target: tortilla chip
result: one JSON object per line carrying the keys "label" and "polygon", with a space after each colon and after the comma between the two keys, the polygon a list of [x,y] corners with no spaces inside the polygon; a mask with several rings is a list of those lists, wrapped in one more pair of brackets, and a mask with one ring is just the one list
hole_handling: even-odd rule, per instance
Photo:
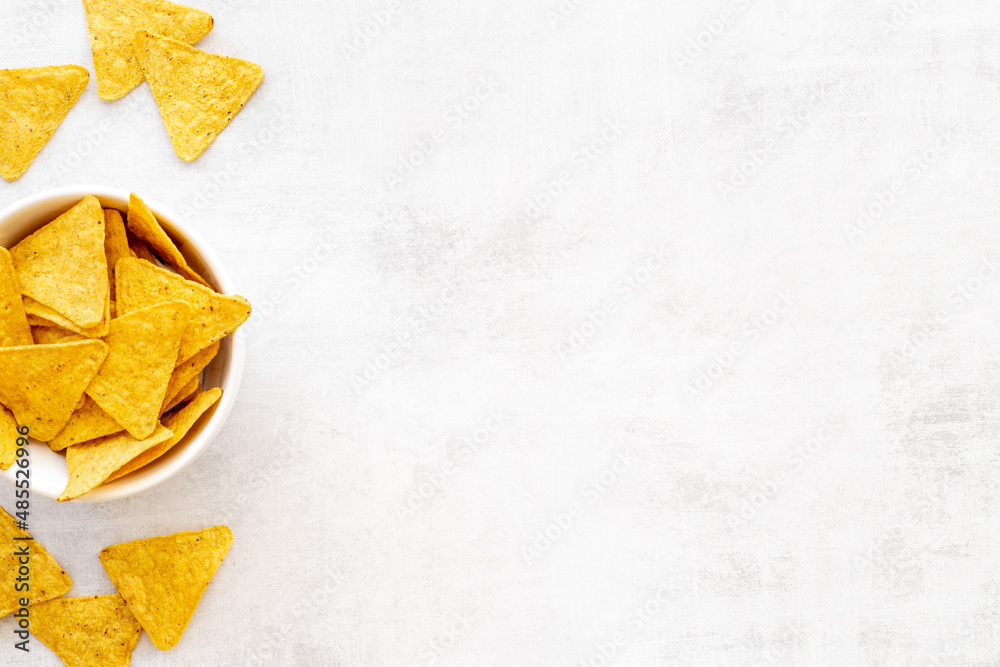
{"label": "tortilla chip", "polygon": [[134,437],[140,439],[146,438],[156,429],[166,390],[176,362],[181,339],[191,318],[191,308],[183,301],[170,301],[127,314],[112,321],[108,336],[104,339],[109,348],[107,359],[86,390],[87,394],[109,415]]}
{"label": "tortilla chip", "polygon": [[175,368],[170,380],[163,405],[162,412],[166,412],[169,404],[173,401],[181,390],[189,385],[193,379],[197,378],[208,364],[216,357],[221,344],[217,341],[205,349],[199,352]]}
{"label": "tortilla chip", "polygon": [[167,405],[163,411],[164,415],[178,405],[185,402],[202,389],[201,381],[196,377],[183,387]]}
{"label": "tortilla chip", "polygon": [[53,344],[60,341],[69,336],[77,335],[73,332],[60,327],[47,325],[30,326],[34,344]]}
{"label": "tortilla chip", "polygon": [[156,647],[167,651],[176,645],[193,615],[202,595],[232,544],[232,531],[226,526],[216,526],[195,532],[183,532],[168,536],[151,538],[109,546],[100,553],[100,560],[110,578]]}
{"label": "tortilla chip", "polygon": [[123,96],[140,84],[144,77],[132,48],[132,41],[136,30],[147,29],[193,45],[212,29],[214,20],[207,12],[161,0],[84,0],[99,96],[105,100],[114,100]]}
{"label": "tortilla chip", "polygon": [[135,32],[134,45],[136,56],[149,84],[176,153],[184,161],[193,161],[210,145],[240,111],[263,80],[263,71],[259,65],[239,59],[204,52],[179,41],[143,30]]}
{"label": "tortilla chip", "polygon": [[88,396],[84,395],[84,404],[76,409],[66,426],[47,443],[52,451],[61,451],[67,447],[124,431],[123,427],[109,415],[95,402]]}
{"label": "tortilla chip", "polygon": [[147,244],[134,236],[133,234],[128,233],[129,246],[132,256],[149,262],[157,266],[161,265],[159,261],[152,252]]}
{"label": "tortilla chip", "polygon": [[59,433],[69,420],[80,397],[98,371],[108,354],[108,347],[104,342],[90,340],[79,342],[0,348],[0,403],[12,410],[19,424],[29,426],[31,437],[44,442],[49,440]]}
{"label": "tortilla chip", "polygon": [[114,209],[105,209],[105,251],[107,262],[110,287],[110,299],[114,302],[115,294],[114,267],[121,257],[135,257],[129,247],[126,232],[121,213]]}
{"label": "tortilla chip", "polygon": [[61,502],[77,498],[104,482],[111,474],[145,451],[169,439],[173,435],[170,430],[158,425],[152,435],[144,439],[137,439],[125,432],[70,446],[67,450],[67,464],[69,475],[67,486],[57,499]]}
{"label": "tortilla chip", "polygon": [[223,391],[219,388],[214,388],[208,391],[200,393],[187,405],[175,413],[164,418],[161,424],[173,432],[173,436],[162,443],[145,451],[113,474],[105,482],[111,482],[132,472],[152,462],[163,455],[182,440],[203,414],[221,398]]}
{"label": "tortilla chip", "polygon": [[[62,595],[69,591],[72,584],[71,579],[50,554],[35,539],[14,539],[18,538],[30,538],[29,533],[18,528],[16,520],[0,507],[0,618],[20,608],[20,598],[27,598],[30,604],[36,604]],[[20,564],[17,551],[23,548],[26,544],[30,555],[30,578],[28,591],[17,591],[15,587]]]}
{"label": "tortilla chip", "polygon": [[17,431],[17,423],[12,413],[4,407],[0,405],[0,469],[7,470],[13,465],[17,458],[16,454],[18,447],[17,440],[20,435]]}
{"label": "tortilla chip", "polygon": [[105,305],[105,314],[101,322],[94,327],[86,328],[79,327],[54,310],[28,297],[22,297],[28,323],[33,326],[52,326],[70,331],[83,337],[93,339],[102,338],[108,334],[111,317],[110,310],[110,298]]}
{"label": "tortilla chip", "polygon": [[84,68],[74,65],[18,69],[0,69],[0,175],[7,181],[16,180],[25,172],[42,148],[47,143],[86,87],[89,80],[89,72]]}
{"label": "tortilla chip", "polygon": [[141,627],[119,594],[97,596],[54,599],[37,605],[31,609],[31,633],[58,656],[67,667],[129,667],[131,654],[139,639]]}
{"label": "tortilla chip", "polygon": [[71,209],[17,244],[11,251],[22,293],[40,303],[53,309],[79,327],[88,328],[98,325],[104,316],[109,295],[107,264],[104,248],[104,213],[97,198],[89,195]]}
{"label": "tortilla chip", "polygon": [[203,286],[139,259],[122,258],[116,268],[116,276],[119,313],[124,315],[152,305],[172,300],[181,300],[191,305],[193,312],[190,325],[182,340],[177,363],[183,363],[200,351],[233,332],[250,316],[251,305],[241,296],[223,296]]}
{"label": "tortilla chip", "polygon": [[0,247],[0,347],[28,345],[34,343],[31,334],[23,304],[19,286],[11,256],[6,249]]}
{"label": "tortilla chip", "polygon": [[188,266],[186,259],[163,229],[154,215],[142,199],[133,193],[130,198],[127,222],[129,231],[142,240],[161,258],[183,276],[207,287],[211,287],[206,281]]}

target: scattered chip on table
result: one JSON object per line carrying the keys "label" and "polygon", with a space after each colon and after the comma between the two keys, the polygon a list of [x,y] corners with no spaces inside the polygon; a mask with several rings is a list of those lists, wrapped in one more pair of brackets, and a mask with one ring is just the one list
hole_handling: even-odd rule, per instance
{"label": "scattered chip on table", "polygon": [[138,540],[110,546],[101,551],[100,560],[108,575],[155,646],[162,650],[169,650],[177,644],[191,619],[205,590],[232,544],[232,531],[226,526],[216,526],[204,530]]}
{"label": "scattered chip on table", "polygon": [[74,65],[16,69],[0,69],[0,174],[6,181],[13,181],[23,175],[37,155],[55,132],[86,87],[89,80],[89,73],[85,68]]}
{"label": "scattered chip on table", "polygon": [[[26,598],[33,605],[61,596],[70,590],[72,583],[71,579],[50,554],[35,539],[22,539],[30,537],[29,533],[17,527],[17,521],[0,507],[0,618],[20,608],[20,598]],[[20,564],[17,550],[24,545],[28,545],[30,556],[30,591],[17,591],[15,587]]]}
{"label": "scattered chip on table", "polygon": [[123,96],[140,84],[144,76],[131,47],[136,30],[144,29],[180,40],[193,45],[211,30],[214,22],[212,16],[204,11],[162,0],[83,0],[96,75],[98,95],[105,100],[114,100]]}
{"label": "scattered chip on table", "polygon": [[243,60],[202,51],[180,41],[144,30],[135,32],[134,43],[135,54],[149,84],[176,154],[184,161],[194,161],[216,138],[240,111],[263,80],[263,70],[259,65]]}
{"label": "scattered chip on table", "polygon": [[57,655],[67,667],[129,667],[131,654],[139,639],[142,629],[120,594],[72,598],[57,598],[34,606],[30,611],[32,634]]}

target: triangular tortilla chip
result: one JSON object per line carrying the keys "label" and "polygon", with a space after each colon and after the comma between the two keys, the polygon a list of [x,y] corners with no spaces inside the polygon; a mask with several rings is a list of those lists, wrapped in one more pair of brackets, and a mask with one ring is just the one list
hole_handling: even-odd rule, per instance
{"label": "triangular tortilla chip", "polygon": [[159,260],[155,257],[147,244],[130,233],[127,234],[129,246],[132,256],[149,262],[156,266],[160,266]]}
{"label": "triangular tortilla chip", "polygon": [[100,323],[93,327],[87,328],[79,327],[53,309],[52,309],[26,296],[22,299],[28,323],[33,326],[52,326],[70,331],[83,337],[93,339],[102,338],[108,334],[111,317],[110,306],[110,298],[105,303],[105,314]]}
{"label": "triangular tortilla chip", "polygon": [[141,627],[119,594],[97,596],[54,599],[34,606],[31,610],[30,632],[58,656],[67,667],[129,667],[131,654],[137,644],[141,631]]}
{"label": "triangular tortilla chip", "polygon": [[84,68],[73,65],[62,66],[0,70],[0,176],[9,181],[16,180],[25,172],[42,148],[47,143],[86,87],[89,80],[89,72]]}
{"label": "triangular tortilla chip", "polygon": [[[65,594],[73,583],[67,574],[47,551],[25,531],[18,528],[16,520],[0,507],[0,618],[20,608],[20,599],[25,596],[33,605]],[[30,591],[17,591],[15,587],[20,565],[18,551],[23,550],[26,545],[30,554]]]}
{"label": "triangular tortilla chip", "polygon": [[193,379],[197,378],[204,369],[216,356],[221,344],[217,341],[176,367],[170,380],[163,405],[162,412],[166,412],[167,406],[174,400],[181,390],[189,385]]}
{"label": "triangular tortilla chip", "polygon": [[136,30],[145,29],[177,39],[193,45],[212,29],[214,20],[207,12],[162,0],[84,0],[99,96],[106,101],[121,98],[143,81],[143,73],[135,58],[132,43]]}
{"label": "triangular tortilla chip", "polygon": [[163,410],[163,413],[167,413],[178,405],[186,401],[202,389],[200,380],[196,377],[181,389],[177,393],[166,406]]}
{"label": "triangular tortilla chip", "polygon": [[21,437],[17,430],[17,423],[12,413],[4,407],[0,405],[0,469],[7,470],[13,465],[17,458],[16,453],[18,448],[17,439]]}
{"label": "triangular tortilla chip", "polygon": [[122,258],[116,267],[117,305],[119,314],[124,315],[149,306],[171,300],[183,300],[193,308],[191,323],[182,340],[177,363],[183,363],[200,351],[233,332],[250,316],[251,306],[242,296],[224,296],[171,272],[139,259]]}
{"label": "triangular tortilla chip", "polygon": [[45,324],[30,326],[34,344],[53,344],[60,341],[69,336],[75,335],[74,332],[55,326]]}
{"label": "triangular tortilla chip", "polygon": [[0,247],[0,347],[28,345],[33,343],[12,258],[6,249]]}
{"label": "triangular tortilla chip", "polygon": [[171,438],[156,446],[145,451],[113,474],[105,482],[109,483],[145,466],[163,455],[183,439],[188,432],[206,411],[214,405],[222,395],[222,388],[213,388],[194,397],[190,403],[178,411],[164,418],[161,424],[173,432]]}
{"label": "triangular tortilla chip", "polygon": [[146,242],[151,249],[155,253],[181,275],[207,287],[211,287],[206,281],[188,266],[186,259],[163,229],[154,215],[142,199],[133,193],[130,198],[127,220],[128,229],[137,237]]}
{"label": "triangular tortilla chip", "polygon": [[82,394],[97,373],[108,353],[108,346],[102,341],[89,340],[76,342],[4,348],[0,348],[0,403],[12,410],[19,424],[29,427],[31,437],[44,442],[58,434],[69,420]]}
{"label": "triangular tortilla chip", "polygon": [[22,293],[38,302],[55,310],[79,327],[88,328],[98,325],[105,313],[109,290],[106,256],[104,250],[104,213],[98,200],[92,196],[88,196],[71,209],[17,244],[11,251]]}
{"label": "triangular tortilla chip", "polygon": [[109,348],[108,356],[100,370],[85,391],[102,409],[136,438],[145,438],[155,430],[183,335],[191,318],[191,309],[184,301],[170,301],[127,314],[112,321],[109,334],[104,340]]}
{"label": "triangular tortilla chip", "polygon": [[110,286],[110,299],[114,302],[115,294],[114,268],[119,258],[126,257],[135,257],[128,245],[128,241],[122,216],[120,212],[114,209],[105,209],[105,252],[107,261]]}
{"label": "triangular tortilla chip", "polygon": [[226,526],[217,526],[194,532],[183,532],[168,536],[151,538],[109,546],[100,552],[100,560],[110,578],[156,647],[162,650],[172,649],[182,636],[205,590],[232,544],[232,531]]}
{"label": "triangular tortilla chip", "polygon": [[76,410],[66,425],[48,444],[52,451],[61,451],[67,447],[124,431],[123,427],[103,410],[90,397],[85,395],[83,405]]}
{"label": "triangular tortilla chip", "polygon": [[173,435],[170,430],[158,425],[153,434],[144,439],[137,439],[124,432],[71,446],[67,450],[67,465],[69,476],[67,486],[57,499],[61,502],[77,498],[104,482],[111,474],[145,451],[169,439]]}
{"label": "triangular tortilla chip", "polygon": [[263,80],[263,70],[259,65],[235,58],[204,52],[179,41],[141,30],[135,33],[134,46],[136,56],[149,84],[176,153],[184,161],[193,161],[211,144],[243,107]]}

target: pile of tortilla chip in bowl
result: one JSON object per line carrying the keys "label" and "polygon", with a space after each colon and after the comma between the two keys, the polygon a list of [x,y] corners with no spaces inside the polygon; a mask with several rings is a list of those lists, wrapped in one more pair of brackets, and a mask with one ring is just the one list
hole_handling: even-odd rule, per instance
{"label": "pile of tortilla chip in bowl", "polygon": [[[63,501],[104,502],[134,496],[163,482],[193,462],[219,433],[235,402],[243,372],[244,352],[242,337],[232,334],[250,316],[250,303],[235,294],[227,274],[211,248],[173,213],[126,191],[101,187],[69,187],[46,191],[11,205],[0,213],[0,472],[13,482],[27,460],[32,491]],[[28,428],[28,456],[15,462],[17,430]]]}

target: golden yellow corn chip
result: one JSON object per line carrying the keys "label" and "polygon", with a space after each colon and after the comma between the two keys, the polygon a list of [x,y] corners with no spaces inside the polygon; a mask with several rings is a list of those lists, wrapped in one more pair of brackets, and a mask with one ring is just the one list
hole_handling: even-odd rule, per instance
{"label": "golden yellow corn chip", "polygon": [[11,251],[22,294],[56,311],[78,327],[89,328],[98,325],[105,314],[109,291],[107,264],[104,248],[104,213],[98,200],[92,196],[88,196],[71,209],[16,245]]}
{"label": "golden yellow corn chip", "polygon": [[135,257],[129,246],[125,228],[121,213],[114,209],[105,209],[105,252],[107,261],[110,286],[110,298],[113,302],[115,295],[114,266],[121,257]]}
{"label": "golden yellow corn chip", "polygon": [[111,319],[110,310],[110,298],[105,305],[105,314],[100,323],[94,327],[86,328],[79,327],[56,311],[26,296],[22,299],[28,322],[31,326],[45,326],[68,330],[85,338],[102,338],[108,334]]}
{"label": "golden yellow corn chip", "polygon": [[178,405],[185,402],[202,389],[200,380],[196,377],[181,389],[167,405],[163,411],[164,415]]}
{"label": "golden yellow corn chip", "polygon": [[[0,507],[0,617],[5,616],[21,607],[20,600],[25,597],[33,605],[63,595],[71,588],[72,580],[49,553],[25,531],[18,528],[16,520]],[[19,570],[22,565],[18,551],[23,551],[26,545],[30,555],[28,588],[23,587],[25,582],[18,582]]]}
{"label": "golden yellow corn chip", "polygon": [[66,337],[76,335],[74,332],[56,326],[47,324],[30,326],[34,344],[52,344],[58,342]]}
{"label": "golden yellow corn chip", "polygon": [[176,397],[181,390],[189,385],[193,379],[197,378],[204,369],[216,356],[221,344],[217,341],[205,349],[200,351],[190,358],[176,367],[170,380],[163,405],[162,412],[166,412],[167,407]]}
{"label": "golden yellow corn chip", "polygon": [[0,248],[0,347],[28,345],[33,342],[22,300],[21,294],[14,268],[13,261],[7,249]]}
{"label": "golden yellow corn chip", "polygon": [[131,654],[137,644],[141,631],[141,627],[119,594],[97,596],[54,599],[37,605],[31,609],[31,631],[40,641],[57,655],[67,667],[129,667]]}
{"label": "golden yellow corn chip", "polygon": [[86,69],[73,65],[0,70],[0,176],[9,181],[16,180],[24,173],[74,105],[89,81],[89,74]]}
{"label": "golden yellow corn chip", "polygon": [[104,340],[109,348],[107,359],[86,390],[87,394],[109,415],[137,439],[146,438],[156,429],[166,390],[176,362],[181,339],[191,318],[191,308],[183,301],[171,301],[142,309],[112,320],[109,334]]}
{"label": "golden yellow corn chip", "polygon": [[128,463],[109,477],[105,482],[111,482],[148,464],[160,457],[182,440],[203,414],[217,402],[222,394],[222,390],[218,387],[194,396],[192,401],[175,413],[167,416],[163,419],[162,424],[173,432],[171,438],[158,445],[147,450]]}
{"label": "golden yellow corn chip", "polygon": [[77,498],[104,482],[111,474],[145,451],[169,439],[173,435],[170,430],[158,425],[153,434],[144,439],[137,439],[125,432],[70,446],[67,450],[67,464],[69,475],[67,486],[57,499],[61,502]]}
{"label": "golden yellow corn chip", "polygon": [[122,432],[124,428],[102,409],[88,396],[84,395],[84,404],[75,411],[66,425],[48,444],[52,451],[61,451],[67,447]]}
{"label": "golden yellow corn chip", "polygon": [[151,538],[109,546],[100,553],[100,559],[108,575],[155,646],[162,650],[169,650],[176,645],[193,615],[202,595],[232,544],[232,531],[226,526],[216,526],[195,532],[183,532],[168,536]]}
{"label": "golden yellow corn chip", "polygon": [[46,442],[59,433],[69,420],[80,397],[98,371],[108,354],[108,346],[102,341],[88,340],[77,342],[0,348],[0,403],[12,410],[19,424],[29,426],[31,437]]}
{"label": "golden yellow corn chip", "polygon": [[8,470],[17,459],[16,452],[18,448],[17,440],[20,435],[17,431],[17,423],[12,413],[4,407],[0,405],[0,469]]}
{"label": "golden yellow corn chip", "polygon": [[122,258],[116,267],[117,305],[120,316],[148,306],[173,300],[183,300],[194,309],[190,324],[182,339],[177,363],[182,363],[213,343],[220,340],[234,331],[250,316],[251,308],[249,302],[241,296],[223,296],[203,286],[139,259]]}
{"label": "golden yellow corn chip", "polygon": [[177,39],[193,45],[213,28],[213,18],[206,12],[163,0],[84,0],[97,81],[98,94],[104,100],[114,100],[120,98],[140,84],[144,74],[135,59],[132,42],[136,30],[145,29]]}
{"label": "golden yellow corn chip", "polygon": [[158,266],[160,265],[158,260],[153,254],[147,244],[129,233],[128,235],[129,248],[133,257],[139,258]]}
{"label": "golden yellow corn chip", "polygon": [[177,40],[141,30],[135,33],[134,44],[135,54],[149,84],[176,153],[182,160],[191,161],[197,158],[218,136],[242,108],[263,80],[263,71],[259,65],[243,60],[204,52]]}
{"label": "golden yellow corn chip", "polygon": [[208,283],[189,267],[183,255],[160,225],[152,212],[141,199],[133,193],[130,197],[130,201],[127,219],[128,229],[137,237],[142,240],[161,258],[181,275],[189,279],[209,287]]}

